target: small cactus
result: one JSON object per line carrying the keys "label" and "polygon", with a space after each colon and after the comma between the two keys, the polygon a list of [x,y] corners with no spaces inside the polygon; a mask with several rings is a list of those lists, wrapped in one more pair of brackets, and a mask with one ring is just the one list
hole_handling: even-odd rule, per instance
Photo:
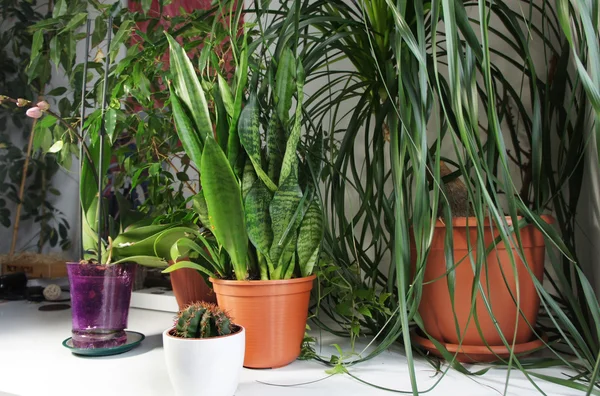
{"label": "small cactus", "polygon": [[233,325],[230,317],[216,305],[210,303],[198,302],[188,306],[183,310],[179,312],[176,323],[175,336],[183,338],[205,338],[228,335],[232,333],[233,329]]}

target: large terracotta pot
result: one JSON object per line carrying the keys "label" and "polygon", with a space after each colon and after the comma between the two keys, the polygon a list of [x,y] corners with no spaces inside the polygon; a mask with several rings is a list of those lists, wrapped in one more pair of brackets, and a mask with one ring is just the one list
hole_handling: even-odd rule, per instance
{"label": "large terracotta pot", "polygon": [[246,281],[211,279],[219,306],[231,315],[233,321],[246,329],[246,346],[244,362],[244,367],[251,368],[276,368],[284,366],[292,362],[299,356],[305,331],[310,295],[315,275],[303,278],[286,280]]}
{"label": "large terracotta pot", "polygon": [[216,296],[212,289],[208,286],[203,278],[198,271],[188,268],[182,268],[170,273],[171,284],[180,310],[184,309],[188,305],[194,302],[202,301],[216,303]]}
{"label": "large terracotta pot", "polygon": [[[454,308],[452,305],[449,291],[444,246],[445,248],[446,225],[440,221],[436,223],[430,252],[427,259],[422,297],[419,308],[426,332],[442,343],[469,346],[489,345],[494,346],[504,346],[503,341],[492,321],[479,289],[477,289],[476,306],[475,311],[485,342],[480,335],[473,314],[469,320],[471,308],[472,286],[475,275],[468,255],[470,245],[474,259],[476,259],[477,230],[475,218],[455,218],[453,224],[454,255],[456,283],[454,290]],[[533,326],[537,319],[540,300],[529,272],[515,250],[515,266],[511,263],[510,253],[504,244],[500,243],[487,256],[487,268],[482,269],[480,281],[498,326],[509,343],[524,344],[532,340],[533,332],[527,322]],[[529,225],[520,230],[525,260],[540,283],[543,278],[544,269],[545,247],[544,236],[535,226]],[[499,234],[487,222],[484,236],[486,249]],[[516,303],[517,287],[522,315],[518,315],[518,308]],[[458,335],[453,309],[456,315],[460,333]],[[507,218],[509,226],[512,221]],[[515,337],[515,326],[518,326]]]}

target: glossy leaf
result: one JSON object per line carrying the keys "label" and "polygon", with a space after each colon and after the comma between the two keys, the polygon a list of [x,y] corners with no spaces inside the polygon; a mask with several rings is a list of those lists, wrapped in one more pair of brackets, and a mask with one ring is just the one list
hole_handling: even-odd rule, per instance
{"label": "glossy leaf", "polygon": [[209,137],[206,141],[201,160],[201,181],[207,206],[212,232],[220,245],[222,245],[230,256],[235,273],[235,277],[240,280],[248,278],[246,259],[248,244],[248,237],[246,231],[245,218],[240,187],[225,155],[215,140]]}
{"label": "glossy leaf", "polygon": [[208,136],[212,136],[213,131],[207,102],[204,93],[194,69],[193,65],[182,47],[170,35],[165,33],[169,43],[170,51],[170,68],[175,92],[183,107],[191,114],[196,132],[199,136],[200,141],[204,143]]}
{"label": "glossy leaf", "polygon": [[195,164],[199,165],[201,161],[203,145],[203,141],[201,137],[194,128],[189,118],[181,104],[177,96],[170,86],[170,94],[171,92],[170,100],[177,133],[185,150],[186,153]]}

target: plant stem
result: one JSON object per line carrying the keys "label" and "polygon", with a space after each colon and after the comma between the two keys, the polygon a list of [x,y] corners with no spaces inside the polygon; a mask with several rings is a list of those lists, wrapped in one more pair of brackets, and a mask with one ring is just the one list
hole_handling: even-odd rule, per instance
{"label": "plant stem", "polygon": [[23,167],[22,174],[21,182],[18,195],[19,201],[16,209],[14,226],[13,230],[11,246],[9,256],[13,255],[15,251],[19,227],[20,225],[20,216],[22,208],[23,203],[24,193],[27,176],[27,171],[29,164],[33,143],[34,133],[35,127],[37,123],[37,119],[34,119],[31,130],[28,143],[28,147]]}

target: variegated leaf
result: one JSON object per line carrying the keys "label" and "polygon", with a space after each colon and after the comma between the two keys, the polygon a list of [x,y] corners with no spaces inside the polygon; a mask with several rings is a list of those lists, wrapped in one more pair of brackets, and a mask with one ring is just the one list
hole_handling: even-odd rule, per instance
{"label": "variegated leaf", "polygon": [[272,222],[269,212],[269,207],[273,197],[271,193],[260,180],[256,180],[253,186],[249,191],[245,200],[245,208],[247,229],[250,240],[259,252],[266,256],[267,263],[269,260],[269,250],[273,242]]}
{"label": "variegated leaf", "polygon": [[270,249],[270,257],[273,263],[278,263],[284,249],[292,236],[296,232],[295,228],[297,216],[295,215],[302,198],[302,192],[294,175],[290,175],[279,188],[275,193],[269,207],[269,211],[271,216],[273,235],[273,242]]}
{"label": "variegated leaf", "polygon": [[303,277],[311,275],[317,260],[323,236],[323,212],[317,200],[313,200],[306,212],[300,226],[299,231],[297,245],[298,260],[301,273]]}
{"label": "variegated leaf", "polygon": [[247,153],[255,169],[257,175],[271,191],[275,191],[277,188],[262,168],[261,145],[259,125],[259,110],[258,101],[255,93],[253,92],[240,117],[238,130],[240,141]]}
{"label": "variegated leaf", "polygon": [[280,184],[287,179],[297,162],[297,147],[301,133],[302,109],[304,94],[304,71],[301,63],[298,64],[297,81],[296,85],[297,87],[297,105],[295,115],[294,125],[287,142],[280,177]]}

